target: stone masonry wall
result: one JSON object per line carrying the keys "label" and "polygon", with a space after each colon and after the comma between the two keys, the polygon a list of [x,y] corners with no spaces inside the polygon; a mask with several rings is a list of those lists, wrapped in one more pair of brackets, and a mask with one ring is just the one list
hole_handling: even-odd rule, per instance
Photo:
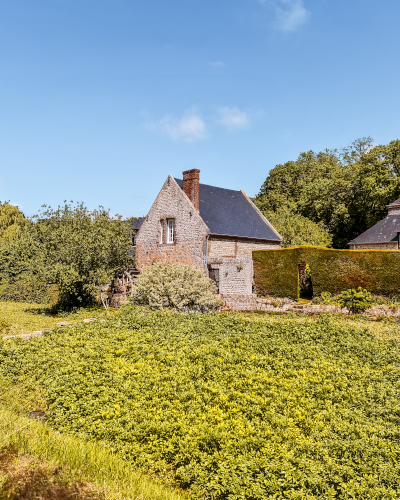
{"label": "stone masonry wall", "polygon": [[221,294],[237,294],[252,295],[253,273],[253,269],[252,250],[259,250],[279,248],[281,244],[268,243],[264,243],[253,240],[243,240],[231,238],[224,238],[210,237],[208,244],[208,263],[214,268],[219,268],[219,290]]}
{"label": "stone masonry wall", "polygon": [[252,293],[253,269],[252,261],[250,259],[229,257],[221,257],[217,258],[212,258],[208,260],[209,267],[219,270],[219,292],[222,294],[241,294],[248,295]]}
{"label": "stone masonry wall", "polygon": [[[203,269],[205,268],[205,245],[208,229],[191,202],[173,178],[169,176],[152,206],[140,229],[136,238],[136,262],[139,269],[145,266],[151,265],[155,262],[177,262],[194,266]],[[166,236],[167,230],[166,223],[167,219],[175,219],[175,240],[173,244],[166,243]],[[160,243],[160,220],[164,221],[164,242]]]}
{"label": "stone masonry wall", "polygon": [[[224,294],[220,296],[225,302],[224,310],[255,312],[258,311],[267,312],[287,312],[291,311],[296,303],[291,299],[261,298],[254,295],[238,295]],[[348,315],[348,309],[332,305],[303,305],[301,312],[306,313],[313,313],[328,312],[333,314],[338,313]]]}
{"label": "stone masonry wall", "polygon": [[355,250],[398,250],[398,243],[396,242],[388,242],[390,243],[372,244],[368,244],[350,245],[350,250],[353,250],[353,246]]}
{"label": "stone masonry wall", "polygon": [[258,250],[276,249],[281,247],[281,243],[265,243],[254,240],[243,240],[231,238],[226,238],[210,237],[208,244],[208,254],[209,258],[220,257],[248,258],[252,260],[252,252]]}
{"label": "stone masonry wall", "polygon": [[[173,178],[169,176],[144,221],[136,237],[136,259],[138,270],[155,262],[177,262],[194,266],[205,270],[206,252],[206,238],[209,230],[192,203]],[[208,265],[219,270],[219,293],[242,294],[248,295],[252,293],[253,271],[252,251],[257,250],[279,248],[281,243],[263,243],[256,240],[242,240],[236,238],[210,237],[208,241]],[[166,243],[167,225],[167,219],[175,219],[175,237],[173,245]],[[164,242],[160,244],[160,221],[163,221]]]}
{"label": "stone masonry wall", "polygon": [[[254,295],[220,294],[224,302],[224,310],[254,312],[258,311],[267,312],[295,312],[297,307],[302,307],[296,311],[307,314],[318,314],[322,312],[327,312],[333,314],[349,315],[349,310],[336,305],[308,304],[298,306],[295,301],[285,298],[261,298]],[[400,309],[393,306],[375,306],[366,310],[363,315],[369,316],[373,318],[392,318],[400,321]]]}

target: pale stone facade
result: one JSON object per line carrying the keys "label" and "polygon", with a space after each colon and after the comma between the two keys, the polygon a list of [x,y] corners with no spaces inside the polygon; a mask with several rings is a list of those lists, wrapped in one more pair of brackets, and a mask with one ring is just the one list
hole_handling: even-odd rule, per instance
{"label": "pale stone facade", "polygon": [[279,245],[271,243],[258,242],[254,240],[242,240],[238,238],[226,238],[210,237],[208,244],[208,265],[213,269],[218,269],[219,273],[219,291],[223,294],[250,294],[252,290],[253,278],[253,268],[252,251],[279,248]]}
{"label": "pale stone facade", "polygon": [[[191,202],[175,181],[173,177],[169,176],[163,186],[144,221],[136,237],[136,260],[138,269],[151,265],[155,262],[177,262],[191,265],[203,269],[205,265],[205,248],[208,229]],[[166,243],[167,219],[175,219],[175,234],[173,243]],[[161,233],[160,221],[163,221],[163,242],[160,241]]]}
{"label": "pale stone facade", "polygon": [[[144,220],[136,236],[136,263],[139,270],[156,262],[177,262],[194,266],[213,276],[217,276],[217,281],[220,293],[239,294],[252,294],[253,274],[252,250],[280,248],[280,241],[274,242],[258,241],[257,239],[219,236],[210,234],[210,230],[199,214],[198,208],[198,188],[182,190],[173,177],[169,176]],[[169,243],[167,237],[169,220],[174,220],[174,233],[173,242]],[[197,198],[192,202],[185,192],[194,192]],[[198,181],[198,175],[194,182]]]}
{"label": "pale stone facade", "polygon": [[361,244],[349,245],[350,249],[353,250],[398,250],[398,243],[396,242],[390,242],[388,243],[376,244],[372,243],[368,244]]}
{"label": "pale stone facade", "polygon": [[273,243],[260,242],[255,240],[246,240],[238,238],[225,238],[211,237],[209,243],[208,254],[210,258],[223,256],[224,257],[247,258],[252,259],[252,252],[258,250],[274,249],[279,248],[280,245]]}

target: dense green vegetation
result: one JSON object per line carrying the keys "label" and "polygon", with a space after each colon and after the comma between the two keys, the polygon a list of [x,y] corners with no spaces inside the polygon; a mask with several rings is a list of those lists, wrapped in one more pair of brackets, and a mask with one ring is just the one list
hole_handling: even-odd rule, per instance
{"label": "dense green vegetation", "polygon": [[302,245],[310,245],[328,247],[332,246],[332,237],[324,227],[322,222],[315,223],[306,217],[294,212],[284,204],[275,211],[269,210],[264,210],[264,214],[278,232],[279,232],[283,239],[282,247],[288,247]]}
{"label": "dense green vegetation", "polygon": [[300,291],[299,274],[299,264],[307,263],[312,283],[313,296],[319,296],[322,292],[338,293],[361,286],[374,294],[395,297],[399,295],[398,277],[400,273],[400,252],[392,251],[366,250],[362,251],[340,250],[308,246],[301,246],[291,248],[272,250],[253,251],[254,271],[254,280],[256,292],[262,296],[270,295],[278,297],[289,297],[297,299]]}
{"label": "dense green vegetation", "polygon": [[[327,150],[317,153],[310,151],[301,153],[296,161],[291,161],[278,165],[270,171],[256,199],[257,206],[275,221],[278,231],[282,231],[287,246],[303,244],[325,245],[326,238],[332,237],[334,248],[347,248],[347,243],[387,215],[386,205],[400,197],[400,140],[396,140],[387,145],[374,146],[370,137],[354,141],[349,147],[340,151],[334,150]],[[304,217],[313,223],[307,222],[299,224],[298,216]],[[291,225],[298,230],[290,230]],[[285,223],[279,222],[285,218]],[[325,236],[320,232],[325,230]]]}
{"label": "dense green vegetation", "polygon": [[36,216],[30,219],[25,219],[18,209],[7,204],[0,204],[0,235],[4,235],[0,248],[0,296],[7,300],[21,300],[49,302],[56,302],[65,308],[78,307],[94,302],[101,286],[110,282],[115,271],[133,262],[129,254],[132,242],[131,221],[125,221],[119,216],[113,217],[102,206],[95,210],[89,210],[82,204],[73,205],[65,203],[64,206],[54,209],[44,206],[42,211]]}
{"label": "dense green vegetation", "polygon": [[214,311],[221,307],[224,303],[216,293],[216,286],[214,281],[205,276],[204,271],[198,269],[190,266],[177,263],[173,264],[156,263],[143,269],[141,274],[137,279],[133,291],[131,299],[133,303],[146,306],[152,309],[168,309],[181,312],[199,312]]}
{"label": "dense green vegetation", "polygon": [[306,499],[399,498],[400,409],[398,397],[400,385],[400,343],[376,339],[368,330],[328,316],[311,319],[274,318],[270,321],[250,321],[237,314],[176,314],[169,312],[150,313],[131,306],[105,323],[77,324],[62,330],[55,329],[44,337],[27,342],[15,340],[0,343],[0,370],[2,376],[42,390],[49,403],[47,411],[51,425],[61,431],[100,440],[127,459],[191,487],[195,497]]}

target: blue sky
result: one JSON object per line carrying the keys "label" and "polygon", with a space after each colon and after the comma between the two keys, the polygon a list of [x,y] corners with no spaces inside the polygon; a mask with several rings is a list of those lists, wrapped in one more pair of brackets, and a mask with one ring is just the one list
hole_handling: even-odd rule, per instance
{"label": "blue sky", "polygon": [[371,135],[377,144],[400,138],[400,38],[399,34],[400,4],[398,0],[127,0],[0,0],[0,200],[20,205],[26,214],[35,214],[44,203],[56,206],[64,200],[84,201],[91,209],[100,204],[127,217],[146,214],[168,174],[179,177],[184,169],[199,168],[202,183],[242,190],[254,197],[272,167],[298,157],[299,152],[344,146],[359,137]]}

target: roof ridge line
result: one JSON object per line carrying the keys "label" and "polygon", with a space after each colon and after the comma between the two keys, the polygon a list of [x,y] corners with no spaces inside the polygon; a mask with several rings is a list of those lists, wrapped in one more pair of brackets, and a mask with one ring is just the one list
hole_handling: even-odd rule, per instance
{"label": "roof ridge line", "polygon": [[254,203],[247,195],[243,190],[240,190],[240,192],[244,195],[247,200],[251,205],[257,212],[261,217],[274,232],[280,237],[283,243],[283,238],[280,234],[269,221],[265,216],[258,208]]}

